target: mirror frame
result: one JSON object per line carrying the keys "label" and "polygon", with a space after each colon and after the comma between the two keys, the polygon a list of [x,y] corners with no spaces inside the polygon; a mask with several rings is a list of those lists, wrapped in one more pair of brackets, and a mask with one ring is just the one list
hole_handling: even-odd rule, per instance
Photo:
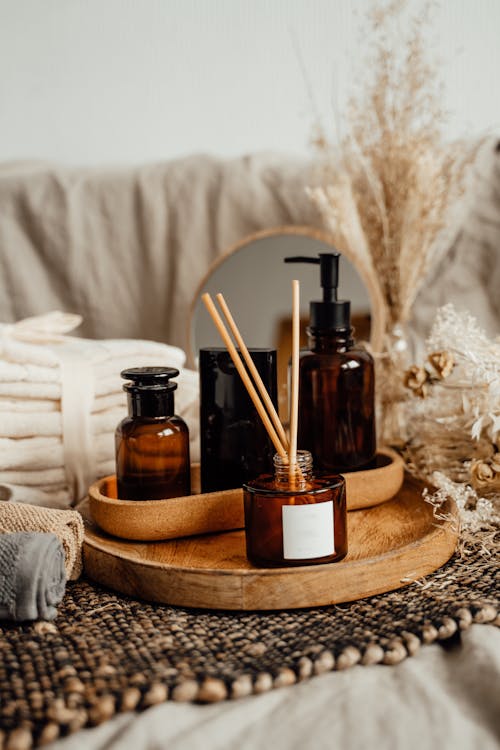
{"label": "mirror frame", "polygon": [[[230,246],[215,260],[204,275],[197,288],[189,307],[186,342],[187,367],[194,368],[197,354],[194,348],[194,316],[197,302],[208,280],[215,270],[230,257],[252,242],[278,235],[291,235],[308,237],[324,243],[336,250],[332,236],[327,231],[312,226],[302,225],[283,225],[261,230],[246,236]],[[374,353],[382,352],[385,327],[385,308],[379,287],[373,281],[364,268],[359,267],[348,249],[339,251],[353,266],[364,284],[368,293],[371,309],[370,345]]]}

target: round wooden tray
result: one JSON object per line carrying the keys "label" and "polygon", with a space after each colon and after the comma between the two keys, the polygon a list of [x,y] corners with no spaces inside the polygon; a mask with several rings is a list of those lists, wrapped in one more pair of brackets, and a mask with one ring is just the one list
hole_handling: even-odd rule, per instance
{"label": "round wooden tray", "polygon": [[[438,521],[433,517],[433,507],[421,498],[423,485],[408,477],[395,499],[374,507],[348,513],[349,555],[339,563],[292,568],[258,569],[246,560],[244,531],[235,531],[160,542],[139,543],[112,538],[90,520],[87,503],[80,506],[86,521],[84,548],[84,571],[91,579],[119,592],[146,600],[187,607],[234,610],[268,610],[310,607],[350,601],[399,588],[436,570],[450,558],[455,548],[457,536],[456,524],[451,521]],[[443,511],[454,516],[455,508],[451,501]]]}
{"label": "round wooden tray", "polygon": [[[129,540],[144,541],[159,541],[194,535],[244,528],[243,492],[241,488],[200,494],[200,466],[195,464],[191,469],[191,478],[194,495],[158,500],[137,501],[117,499],[116,476],[109,476],[98,480],[89,489],[89,508],[91,516],[101,529],[114,536]],[[389,448],[380,448],[377,453],[374,469],[345,473],[347,505],[348,510],[370,507],[387,501],[396,495],[403,483],[404,465],[402,458]]]}

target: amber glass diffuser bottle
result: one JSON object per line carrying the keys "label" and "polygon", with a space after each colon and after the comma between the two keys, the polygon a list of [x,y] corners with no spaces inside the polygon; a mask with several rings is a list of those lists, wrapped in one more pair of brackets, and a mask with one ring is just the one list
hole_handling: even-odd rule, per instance
{"label": "amber glass diffuser bottle", "polygon": [[313,477],[312,456],[308,451],[298,451],[297,456],[298,471],[291,480],[287,460],[276,454],[274,459],[275,475],[264,475],[244,485],[244,503],[247,558],[257,566],[295,566],[328,563],[342,560],[347,551],[345,479],[339,475]]}
{"label": "amber glass diffuser bottle", "polygon": [[323,300],[310,302],[310,325],[307,330],[309,350],[301,353],[299,383],[299,415],[298,448],[310,451],[314,457],[315,468],[319,472],[334,473],[369,468],[376,453],[374,364],[371,355],[364,349],[355,345],[350,319],[350,301],[337,299],[339,253],[325,253],[315,257],[302,257],[286,258],[286,262],[314,263],[320,265]]}
{"label": "amber glass diffuser bottle", "polygon": [[189,431],[184,421],[174,414],[174,391],[178,385],[170,380],[180,375],[177,369],[166,367],[150,367],[146,368],[133,368],[122,371],[121,376],[131,382],[125,383],[124,388],[128,395],[129,416],[120,423],[115,434],[118,497],[122,499],[139,500],[161,499],[190,494]]}

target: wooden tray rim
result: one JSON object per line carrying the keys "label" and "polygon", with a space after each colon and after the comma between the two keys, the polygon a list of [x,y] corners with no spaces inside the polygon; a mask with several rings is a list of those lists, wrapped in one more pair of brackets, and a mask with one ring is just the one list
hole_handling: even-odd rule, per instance
{"label": "wooden tray rim", "polygon": [[[229,495],[242,492],[243,488],[239,487],[205,493],[193,493],[189,495],[157,500],[130,500],[109,497],[101,492],[101,488],[104,483],[114,480],[117,475],[111,474],[97,480],[89,487],[89,495],[92,495],[94,500],[104,505],[134,508],[142,507],[147,508],[177,501],[188,501],[194,499],[207,498],[207,501],[216,497],[229,497]],[[369,477],[374,481],[389,469],[402,468],[404,482],[404,460],[397,452],[388,447],[379,447],[376,454],[390,458],[391,463],[374,469],[367,469],[355,472],[344,472],[341,476],[348,477],[355,475],[359,481]],[[199,463],[191,464],[191,469],[196,471],[199,467]],[[377,507],[376,506],[359,506],[359,510],[363,507]]]}
{"label": "wooden tray rim", "polygon": [[[87,529],[84,544],[84,565],[90,578],[124,595],[143,600],[181,607],[226,612],[290,610],[324,606],[355,601],[403,588],[434,572],[446,563],[454,553],[458,534],[457,511],[453,500],[447,501],[443,509],[447,516],[437,520],[430,505],[421,497],[425,484],[407,475],[405,483],[405,525],[412,522],[412,514],[408,515],[408,498],[412,496],[418,535],[397,535],[391,546],[372,551],[370,556],[359,557],[359,544],[355,559],[346,558],[338,563],[292,567],[259,568],[246,563],[244,555],[244,532],[229,531],[209,534],[207,557],[204,556],[202,540],[205,534],[197,536],[202,546],[201,555],[196,553],[196,538],[190,537],[164,542],[139,542],[122,540],[105,533],[96,525]],[[349,511],[348,516],[355,525],[371,529],[379,522],[379,513],[384,514],[385,504],[361,511]],[[210,550],[213,544],[222,550],[222,556],[217,558],[222,565],[210,560]],[[148,555],[148,547],[169,544],[169,554],[163,554],[161,548]],[[393,498],[392,515],[397,519],[398,498]],[[224,553],[224,537],[228,537],[226,556]],[[422,506],[423,518],[418,512],[420,502]],[[194,555],[191,562],[191,541]]]}
{"label": "wooden tray rim", "polygon": [[[228,575],[250,576],[256,573],[266,576],[308,574],[314,570],[319,571],[332,568],[331,563],[290,567],[256,568],[233,568],[229,569],[213,568],[196,568],[163,563],[158,561],[139,561],[136,556],[128,554],[123,548],[120,552],[120,558],[148,569],[153,568],[159,570],[173,570],[202,576],[216,574],[221,576]],[[455,542],[459,532],[454,533],[449,522],[441,520],[435,523],[425,535],[400,547],[395,548],[374,557],[350,561],[348,554],[344,561],[353,567],[363,567],[393,557],[397,558],[403,551],[410,551],[417,547],[421,547],[423,542],[429,544],[433,538],[445,534],[453,533]],[[447,515],[456,520],[458,516],[457,507],[453,500],[448,499],[442,509]],[[122,545],[130,544],[131,546],[168,543],[173,545],[176,540],[172,539],[164,541],[138,542],[130,540],[119,540]],[[85,543],[101,553],[116,557],[111,550],[104,550],[85,535]],[[222,535],[238,533],[245,534],[243,530],[230,530],[215,533]],[[180,540],[192,539],[196,537],[181,537]],[[109,536],[111,542],[119,538]],[[209,536],[215,536],[211,532]]]}

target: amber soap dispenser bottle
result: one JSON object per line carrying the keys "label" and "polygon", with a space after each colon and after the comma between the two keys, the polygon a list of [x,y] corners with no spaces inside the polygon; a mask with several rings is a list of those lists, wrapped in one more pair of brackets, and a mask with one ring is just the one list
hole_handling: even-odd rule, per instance
{"label": "amber soap dispenser bottle", "polygon": [[366,350],[355,345],[350,319],[350,301],[337,299],[339,253],[321,253],[315,257],[286,257],[285,262],[313,263],[320,266],[321,286],[323,290],[323,300],[310,302],[310,325],[307,329],[309,351],[302,352],[299,367],[299,405],[298,448],[312,452],[318,472],[334,473],[368,468],[376,453],[374,367],[373,358]]}
{"label": "amber soap dispenser bottle", "polygon": [[133,500],[151,500],[190,495],[189,431],[185,422],[174,414],[174,391],[178,385],[170,380],[180,375],[178,369],[167,367],[140,367],[123,370],[120,375],[128,381],[123,387],[128,395],[129,415],[118,426],[115,436],[118,498]]}

